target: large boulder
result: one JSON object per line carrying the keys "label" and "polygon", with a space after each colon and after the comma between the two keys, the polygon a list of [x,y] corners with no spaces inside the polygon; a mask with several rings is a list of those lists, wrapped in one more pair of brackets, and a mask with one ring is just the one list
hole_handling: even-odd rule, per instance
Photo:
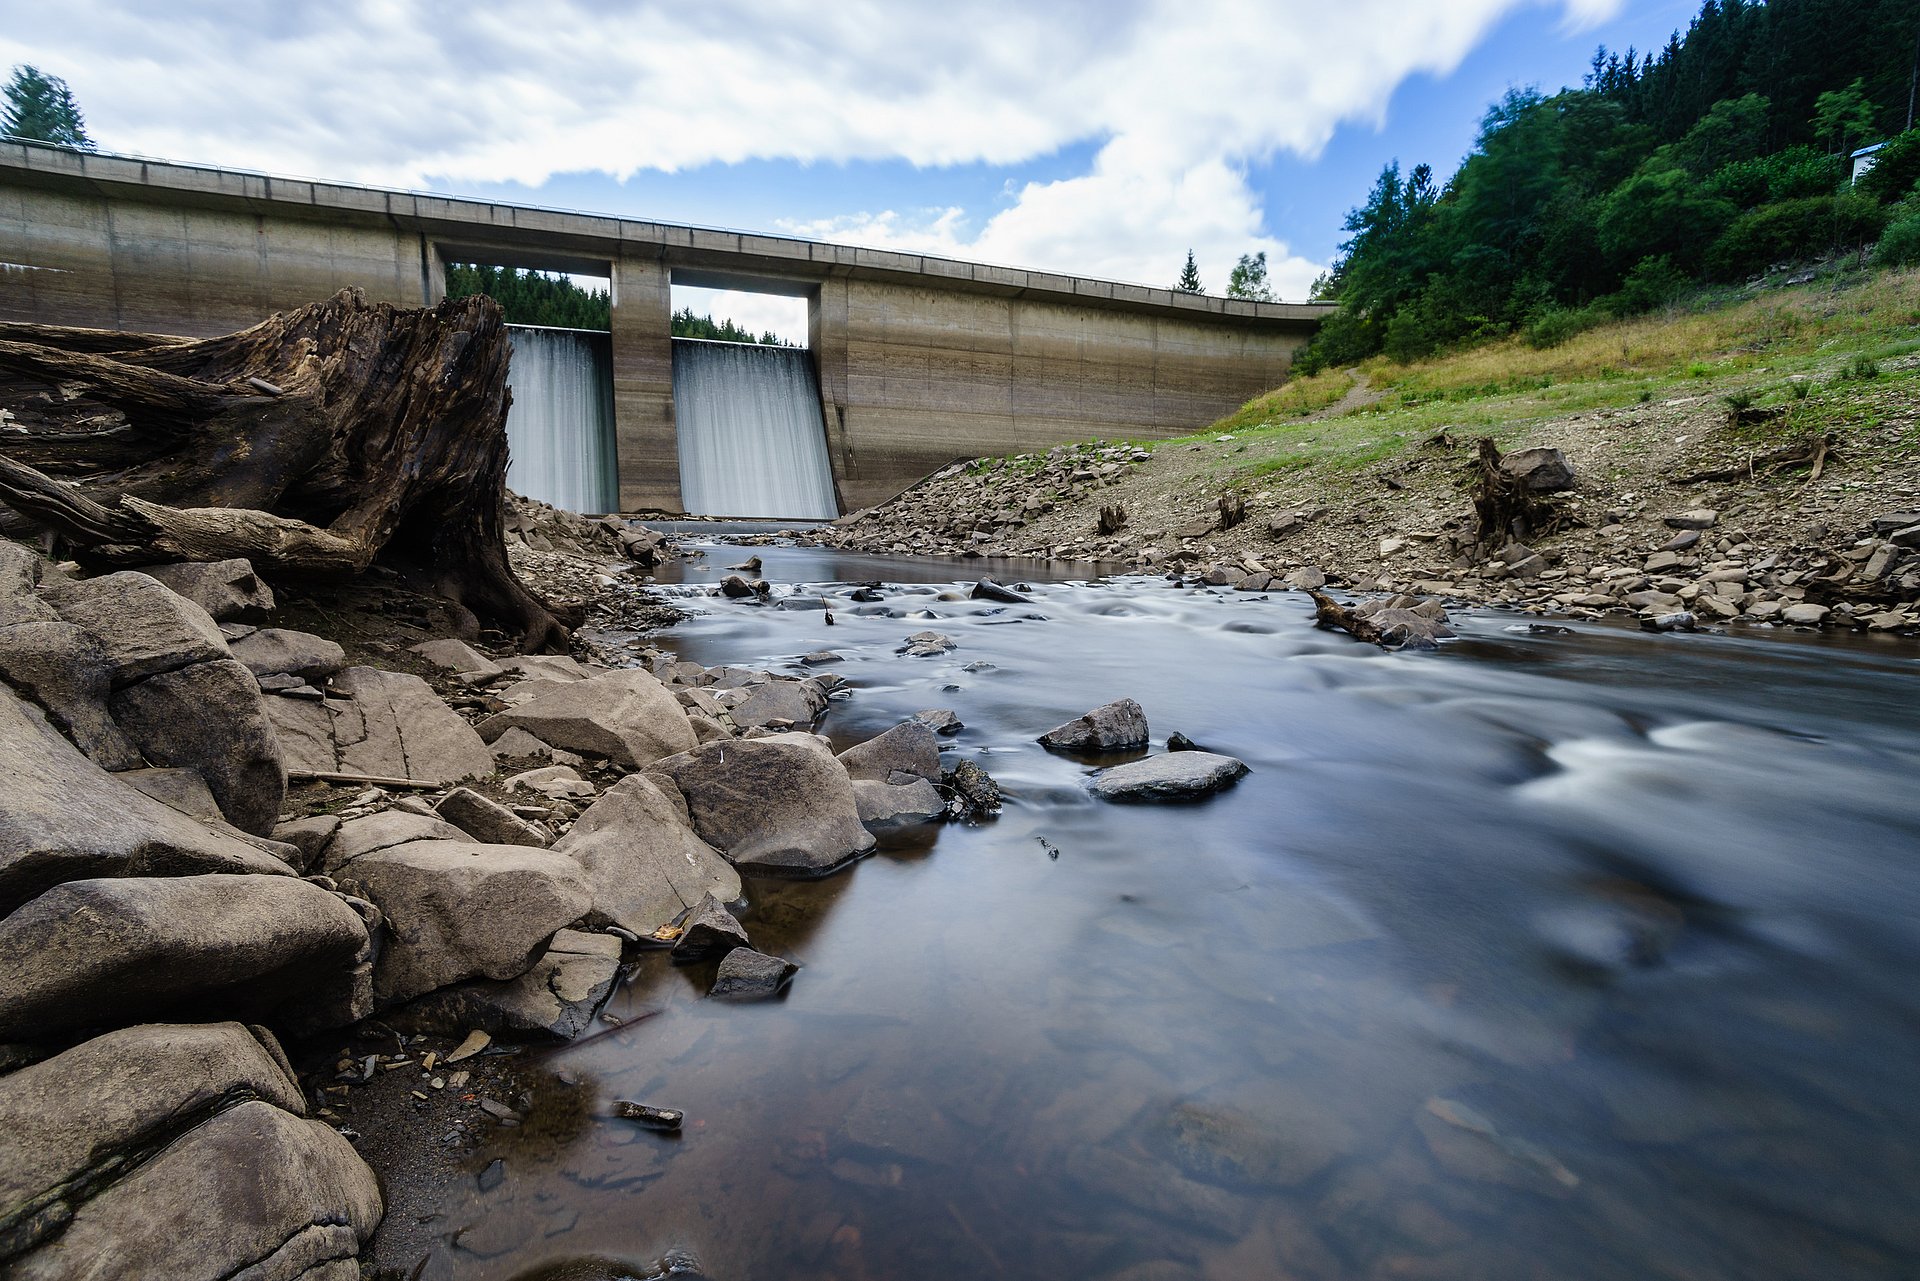
{"label": "large boulder", "polygon": [[425,839],[361,854],[335,873],[343,889],[378,906],[388,929],[374,976],[374,1000],[386,1006],[468,978],[511,979],[525,972],[556,931],[583,918],[593,902],[587,879],[576,863],[562,855],[524,847]]}
{"label": "large boulder", "polygon": [[0,1148],[0,1261],[57,1233],[91,1194],[213,1112],[230,1097],[252,1096],[294,1113],[305,1112],[305,1100],[277,1042],[264,1030],[230,1022],[198,1025],[143,1025],[112,1032],[0,1078],[0,1130],[9,1137]]}
{"label": "large boulder", "polygon": [[60,583],[44,588],[41,596],[63,619],[92,633],[99,641],[113,670],[113,685],[122,685],[192,664],[229,658],[226,640],[205,610],[141,572],[123,571],[90,579]]}
{"label": "large boulder", "polygon": [[266,707],[280,741],[287,769],[297,773],[338,773],[401,778],[443,785],[491,773],[495,762],[484,741],[418,677],[369,667],[349,667],[335,675],[330,684],[331,696],[320,702],[270,697]]}
{"label": "large boulder", "polygon": [[196,770],[204,779],[228,822],[245,831],[263,835],[271,831],[284,803],[287,779],[276,734],[267,717],[261,693],[249,670],[230,659],[198,664],[156,675],[121,689],[110,702],[114,717],[149,761],[158,766]]}
{"label": "large boulder", "polygon": [[1040,737],[1039,742],[1051,749],[1088,753],[1125,750],[1145,746],[1149,738],[1149,727],[1143,710],[1137,702],[1129,698],[1106,704],[1049,731]]}
{"label": "large boulder", "polygon": [[439,818],[394,808],[340,822],[322,849],[323,867],[328,875],[337,875],[344,866],[364,854],[412,842],[429,840],[460,841],[470,839],[464,831]]}
{"label": "large boulder", "polygon": [[314,683],[323,682],[345,666],[345,652],[337,643],[309,633],[279,628],[261,628],[229,643],[232,656],[256,676],[290,674]]}
{"label": "large boulder", "polygon": [[619,781],[583,813],[552,848],[577,862],[590,880],[593,898],[589,923],[615,925],[645,937],[709,895],[725,903],[741,897],[742,887],[738,873],[695,831],[680,792],[643,775],[631,775]]}
{"label": "large boulder", "polygon": [[1501,469],[1522,483],[1531,492],[1557,492],[1573,489],[1575,482],[1575,474],[1572,466],[1560,449],[1547,447],[1535,447],[1517,450],[1504,455],[1500,460]]}
{"label": "large boulder", "polygon": [[173,591],[198,605],[218,622],[264,622],[276,606],[272,590],[255,572],[248,560],[236,558],[214,562],[181,562],[143,567],[140,571],[156,579]]}
{"label": "large boulder", "polygon": [[906,783],[915,779],[936,780],[941,776],[940,750],[934,730],[924,722],[910,719],[875,737],[840,753],[838,759],[852,779],[888,783]]}
{"label": "large boulder", "polygon": [[491,1034],[571,1040],[581,1034],[612,991],[619,975],[622,947],[616,936],[562,929],[528,972],[506,981],[474,980],[434,991],[385,1016],[387,1021],[407,1028],[453,1034],[479,1029]]}
{"label": "large boulder", "polygon": [[56,619],[27,621],[0,628],[0,681],[35,702],[87,756],[104,769],[116,771],[138,768],[145,763],[138,749],[112,718],[108,704],[115,669],[97,638],[79,626]]}
{"label": "large boulder", "polygon": [[64,881],[119,876],[178,876],[207,872],[289,874],[288,866],[231,832],[207,827],[146,794],[88,760],[32,707],[0,684],[0,915]]}
{"label": "large boulder", "polygon": [[79,1029],[150,1021],[186,1014],[258,1020],[299,1032],[349,1022],[367,1013],[369,936],[361,916],[337,895],[291,876],[209,875],[81,880],[53,887],[0,921],[0,1040],[44,1040]]}
{"label": "large boulder", "polygon": [[376,1179],[346,1139],[324,1123],[299,1117],[255,1099],[214,1114],[79,1207],[63,1231],[12,1265],[7,1275],[15,1281],[77,1281],[94,1278],[166,1278],[173,1281],[345,1281],[358,1276],[357,1251],[381,1219],[382,1205]]}
{"label": "large boulder", "polygon": [[484,720],[477,729],[489,743],[513,728],[521,728],[553,747],[604,757],[633,770],[693,747],[697,741],[683,709],[670,691],[649,671],[630,669],[553,685],[528,701]]}
{"label": "large boulder", "polygon": [[750,740],[711,743],[659,762],[654,769],[673,781],[686,800],[694,829],[744,871],[760,874],[808,877],[824,875],[874,848],[874,839],[862,826],[848,775],[822,741],[809,734],[790,733]]}

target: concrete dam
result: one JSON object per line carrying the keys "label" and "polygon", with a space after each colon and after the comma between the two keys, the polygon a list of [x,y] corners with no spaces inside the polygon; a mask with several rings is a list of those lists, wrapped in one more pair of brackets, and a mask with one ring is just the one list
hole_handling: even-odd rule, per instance
{"label": "concrete dam", "polygon": [[[430,306],[445,296],[446,263],[478,263],[607,277],[612,287],[610,333],[514,328],[513,483],[524,492],[576,510],[817,519],[875,504],[953,460],[1093,437],[1162,438],[1194,431],[1284,379],[1294,351],[1310,336],[1331,305],[1254,302],[813,241],[174,164],[11,141],[0,143],[0,319],[188,336],[216,336],[355,286],[377,301]],[[751,355],[670,337],[671,287],[676,284],[804,297],[810,318],[808,346]]]}

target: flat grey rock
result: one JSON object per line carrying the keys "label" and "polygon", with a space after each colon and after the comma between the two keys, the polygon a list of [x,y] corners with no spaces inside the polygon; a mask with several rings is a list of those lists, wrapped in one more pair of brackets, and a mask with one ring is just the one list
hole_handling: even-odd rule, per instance
{"label": "flat grey rock", "polygon": [[142,567],[140,572],[156,579],[173,591],[197,604],[218,622],[264,622],[276,606],[272,589],[256,574],[248,559],[237,558],[215,562],[180,562]]}
{"label": "flat grey rock", "polygon": [[492,1035],[569,1040],[581,1035],[612,991],[619,976],[622,942],[614,936],[562,929],[526,973],[506,981],[472,980],[434,991],[384,1016],[386,1021],[405,1028],[456,1034],[478,1029]]}
{"label": "flat grey rock", "polygon": [[426,682],[415,676],[367,667],[348,667],[331,680],[333,696],[317,702],[275,696],[265,702],[289,772],[346,773],[446,784],[493,772],[493,754],[471,726],[442,702]]}
{"label": "flat grey rock", "polygon": [[[9,1136],[0,1149],[0,1206],[10,1211],[34,1203],[42,1208],[37,1216],[67,1216],[86,1202],[82,1189],[91,1178],[155,1145],[163,1145],[230,1095],[244,1092],[296,1115],[305,1111],[305,1099],[276,1040],[264,1030],[229,1022],[209,1024],[148,1024],[110,1032],[0,1078],[0,1131]],[[58,1227],[48,1222],[47,1232],[23,1231],[29,1245]]]}
{"label": "flat grey rock", "polygon": [[63,1281],[85,1277],[166,1278],[170,1281],[231,1281],[240,1277],[294,1281],[343,1281],[358,1276],[357,1250],[381,1219],[383,1207],[375,1178],[345,1137],[324,1123],[302,1118],[258,1100],[243,1102],[208,1119],[80,1207],[64,1231],[15,1263],[8,1275],[18,1281]]}
{"label": "flat grey rock", "polygon": [[603,757],[629,769],[637,769],[695,746],[696,739],[683,709],[670,691],[653,675],[638,668],[556,684],[523,703],[486,719],[477,729],[489,743],[513,728],[523,729],[555,748]]}
{"label": "flat grey rock", "polygon": [[304,632],[279,628],[261,628],[230,642],[231,655],[256,675],[291,674],[313,682],[324,681],[345,667],[345,653],[341,646],[327,639]]}
{"label": "flat grey rock", "polygon": [[437,813],[476,840],[484,843],[520,845],[544,849],[552,843],[551,834],[516,815],[508,808],[468,788],[455,788],[436,805]]}
{"label": "flat grey rock", "polygon": [[934,730],[918,719],[904,722],[867,741],[841,752],[837,758],[852,779],[883,782],[900,781],[905,778],[939,779],[941,772],[939,747]]}
{"label": "flat grey rock", "polygon": [[76,1029],[189,1015],[263,1021],[295,1031],[340,1025],[367,1014],[366,969],[371,947],[364,920],[340,897],[312,883],[287,876],[211,875],[81,880],[55,886],[0,921],[0,1041],[45,1039]]}
{"label": "flat grey rock", "polygon": [[939,820],[946,814],[946,802],[936,787],[927,779],[913,778],[906,782],[897,784],[866,780],[854,780],[852,784],[860,820],[870,830],[883,830]]}
{"label": "flat grey rock", "polygon": [[1226,788],[1248,772],[1248,766],[1235,758],[1203,751],[1183,751],[1156,756],[1110,768],[1097,775],[1089,787],[1094,795],[1108,800],[1171,801],[1198,798]]}

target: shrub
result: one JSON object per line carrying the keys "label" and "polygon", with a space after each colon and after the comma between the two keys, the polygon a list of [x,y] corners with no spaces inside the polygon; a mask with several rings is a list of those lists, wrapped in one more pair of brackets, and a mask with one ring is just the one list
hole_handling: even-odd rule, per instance
{"label": "shrub", "polygon": [[1720,279],[1736,280],[1764,271],[1774,264],[1817,258],[1860,248],[1876,239],[1885,221],[1885,212],[1869,198],[1848,192],[1838,196],[1805,198],[1764,205],[1738,217],[1713,244],[1707,255],[1708,271]]}
{"label": "shrub", "polygon": [[1920,266],[1920,210],[1890,224],[1884,231],[1875,247],[1874,260],[1877,264],[1888,266]]}
{"label": "shrub", "polygon": [[1578,334],[1592,328],[1605,317],[1595,308],[1572,309],[1566,308],[1551,308],[1536,314],[1523,329],[1524,340],[1533,348],[1542,350],[1560,346]]}
{"label": "shrub", "polygon": [[1744,210],[1779,201],[1833,195],[1845,177],[1841,158],[1804,146],[1796,146],[1769,155],[1732,162],[1719,168],[1703,184],[1704,191],[1723,198]]}
{"label": "shrub", "polygon": [[1614,316],[1627,317],[1653,311],[1673,301],[1691,284],[1686,274],[1675,267],[1666,256],[1644,258],[1626,275],[1619,291],[1598,303]]}

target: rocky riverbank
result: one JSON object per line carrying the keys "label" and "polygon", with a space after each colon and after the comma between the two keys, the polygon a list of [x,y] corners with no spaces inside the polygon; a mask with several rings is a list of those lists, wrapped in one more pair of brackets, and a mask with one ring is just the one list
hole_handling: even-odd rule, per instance
{"label": "rocky riverbank", "polygon": [[[933,729],[913,720],[837,756],[813,730],[843,681],[681,662],[641,642],[568,656],[512,654],[389,581],[285,601],[243,561],[173,564],[90,577],[0,540],[0,1110],[11,1136],[0,1161],[0,1265],[9,1275],[348,1278],[383,1215],[383,1190],[363,1152],[392,1180],[447,1170],[488,1131],[525,1120],[512,1047],[583,1036],[639,947],[715,965],[712,996],[733,1001],[775,997],[794,977],[787,959],[757,951],[728,908],[742,897],[742,875],[822,877],[873,849],[879,829],[944,818],[951,796],[978,796],[979,780],[946,776]],[[518,570],[604,632],[664,614],[641,580],[670,550],[656,533],[517,504],[509,540]],[[321,619],[333,636],[281,624]]]}
{"label": "rocky riverbank", "polygon": [[[1360,469],[1323,465],[1249,471],[1245,443],[1230,432],[1149,447],[1100,442],[956,464],[887,504],[846,517],[815,536],[824,545],[861,551],[970,556],[1035,556],[1086,561],[1096,568],[1175,574],[1197,582],[1252,591],[1311,589],[1331,582],[1362,592],[1403,593],[1575,618],[1627,615],[1670,626],[1842,628],[1910,636],[1920,631],[1920,475],[1911,409],[1895,386],[1868,390],[1849,433],[1770,451],[1754,445],[1751,422],[1774,412],[1733,407],[1722,397],[1699,395],[1534,420],[1501,443],[1513,455],[1549,450],[1566,475],[1535,478],[1551,517],[1538,532],[1481,537],[1473,500],[1476,459],[1470,427],[1394,442],[1382,462]],[[1338,415],[1369,412],[1364,399],[1337,405]]]}

